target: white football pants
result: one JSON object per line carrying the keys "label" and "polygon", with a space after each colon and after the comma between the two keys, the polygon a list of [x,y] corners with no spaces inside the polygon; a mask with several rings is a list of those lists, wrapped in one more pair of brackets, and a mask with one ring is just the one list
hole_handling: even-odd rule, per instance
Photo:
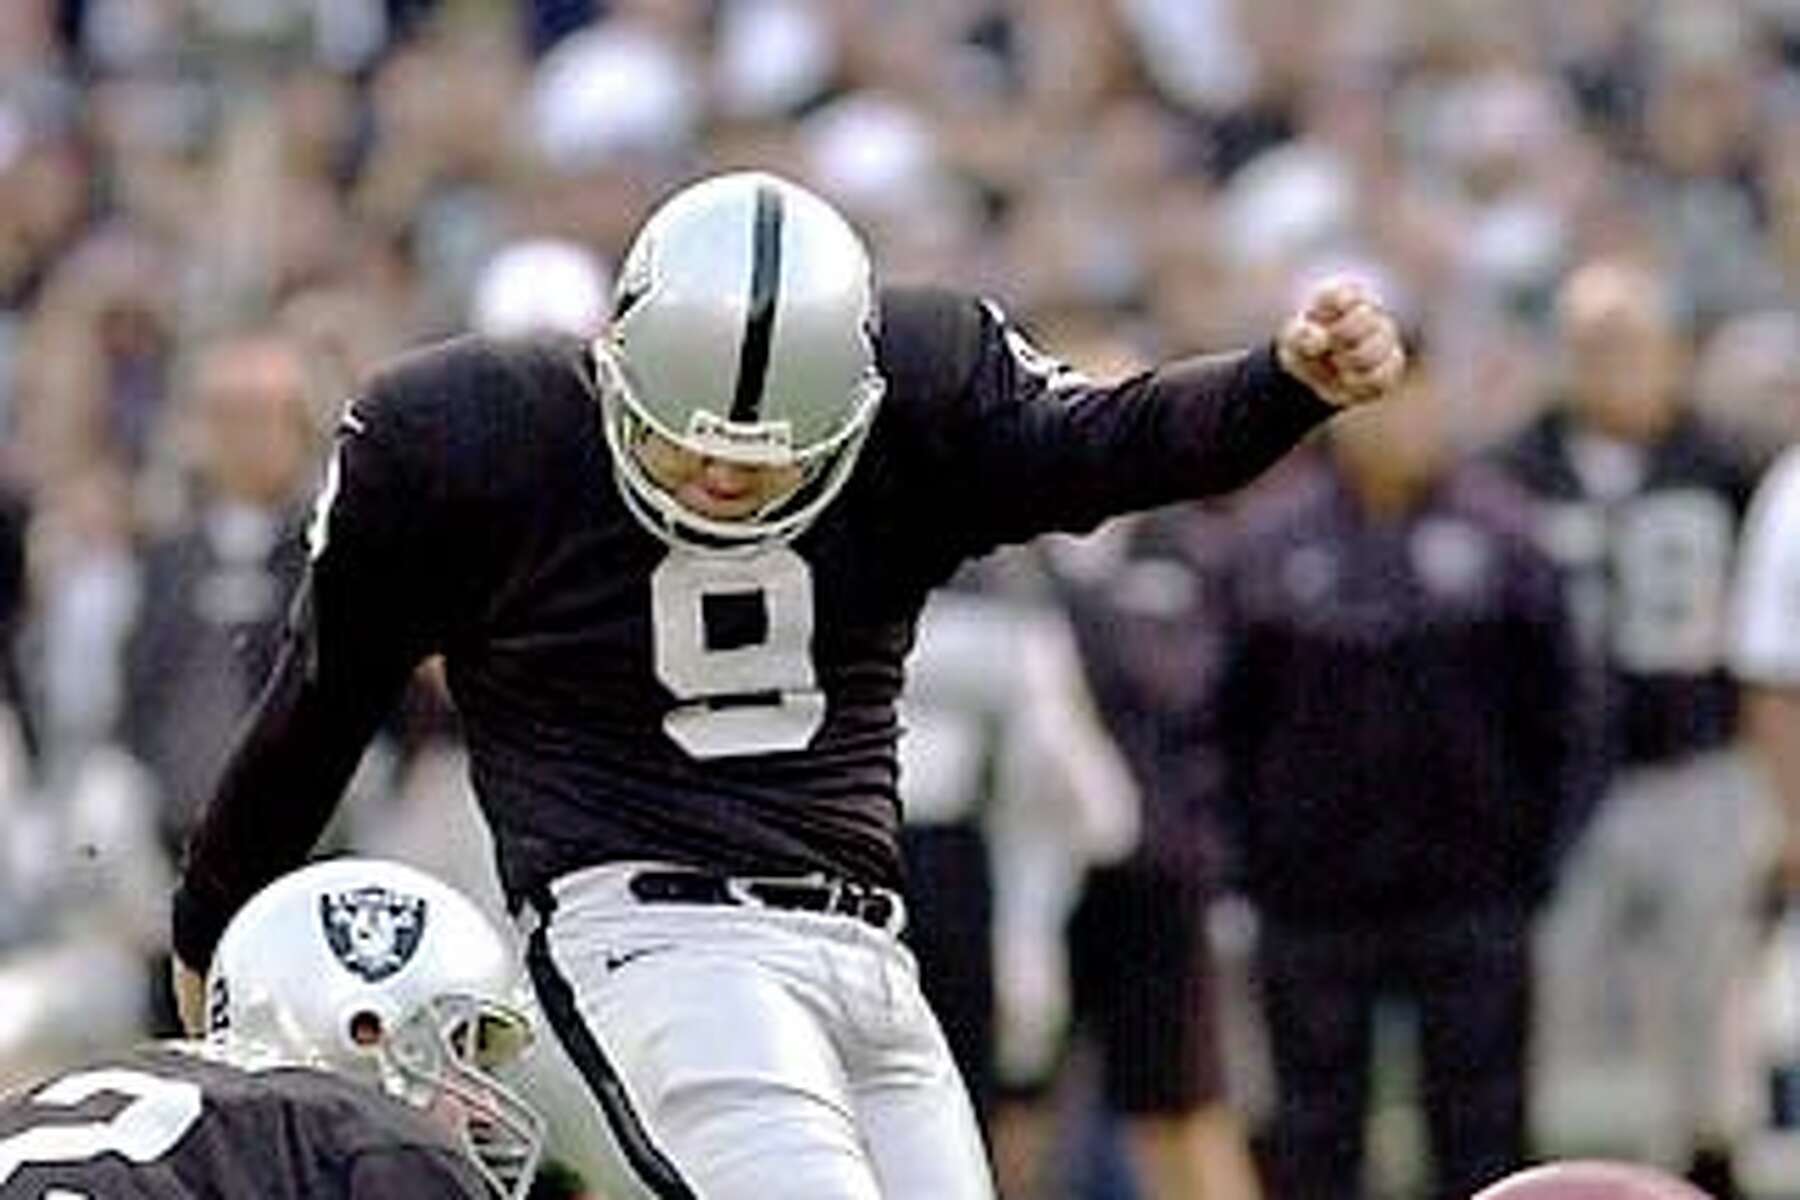
{"label": "white football pants", "polygon": [[[1696,1137],[1730,1139],[1744,1129],[1751,1105],[1743,1014],[1734,1009],[1757,959],[1757,902],[1778,845],[1779,817],[1767,786],[1737,753],[1721,751],[1621,774],[1570,856],[1539,936],[1539,1135],[1554,1146],[1559,1132],[1584,1123],[1583,1111],[1638,1115],[1636,1135],[1618,1149],[1672,1167],[1682,1167]],[[1628,1103],[1608,1102],[1598,1080],[1626,1086]]]}
{"label": "white football pants", "polygon": [[600,1186],[650,1197],[698,1197],[715,1200],[988,1200],[994,1191],[974,1113],[937,1022],[920,992],[913,957],[892,932],[848,916],[758,907],[639,901],[627,890],[630,876],[647,864],[614,864],[573,873],[552,885],[551,912],[532,933],[528,959],[540,1009],[551,1034],[585,1081],[589,1100],[605,1117],[603,1157],[617,1162]]}

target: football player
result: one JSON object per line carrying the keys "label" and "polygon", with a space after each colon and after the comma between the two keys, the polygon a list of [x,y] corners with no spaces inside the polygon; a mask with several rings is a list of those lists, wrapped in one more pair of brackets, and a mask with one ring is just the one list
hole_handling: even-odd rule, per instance
{"label": "football player", "polygon": [[509,898],[531,925],[528,964],[546,1020],[579,1068],[645,1195],[968,1198],[992,1191],[970,1104],[900,941],[895,699],[923,599],[964,560],[1051,529],[1085,529],[1116,513],[1239,487],[1342,406],[1381,398],[1405,362],[1393,319],[1356,283],[1320,284],[1271,344],[1242,354],[1187,359],[1104,386],[1046,359],[990,303],[939,288],[878,289],[861,239],[825,200],[770,174],[739,171],[681,188],[648,219],[621,265],[608,326],[598,338],[460,339],[404,357],[349,404],[312,529],[312,561],[290,644],[196,831],[175,903],[178,990],[191,1013],[219,930],[257,885],[307,854],[394,693],[423,655],[442,653]]}
{"label": "football player", "polygon": [[1546,918],[1541,1034],[1550,1109],[1580,1110],[1580,1071],[1597,1078],[1613,1067],[1595,1051],[1645,1064],[1663,1100],[1642,1125],[1639,1153],[1656,1159],[1687,1155],[1692,1178],[1719,1195],[1733,1194],[1731,1155],[1741,1118],[1728,1101],[1730,997],[1754,951],[1756,899],[1773,845],[1771,804],[1738,750],[1739,689],[1728,668],[1726,651],[1733,562],[1754,473],[1738,449],[1692,409],[1685,395],[1685,335],[1673,285],[1654,270],[1628,260],[1604,257],[1578,266],[1561,285],[1554,310],[1565,374],[1563,396],[1501,449],[1500,463],[1537,498],[1536,535],[1561,567],[1586,658],[1599,684],[1604,789]]}
{"label": "football player", "polygon": [[0,1199],[102,1196],[117,1200],[206,1196],[232,1200],[321,1200],[407,1196],[519,1200],[531,1185],[543,1134],[540,1118],[490,1072],[513,1063],[532,1043],[530,1021],[509,1002],[519,978],[511,946],[469,900],[421,871],[380,859],[342,858],[312,865],[278,879],[243,906],[220,939],[208,978],[204,1040],[157,1043],[61,1074],[0,1101]]}

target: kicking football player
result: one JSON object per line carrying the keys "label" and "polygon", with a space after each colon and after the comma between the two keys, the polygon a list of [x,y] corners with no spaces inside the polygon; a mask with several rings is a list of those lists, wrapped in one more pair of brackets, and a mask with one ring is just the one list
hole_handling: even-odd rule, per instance
{"label": "kicking football player", "polygon": [[1382,398],[1405,363],[1394,320],[1355,283],[1319,285],[1269,345],[1245,353],[1182,360],[1111,385],[1092,382],[1040,354],[990,303],[945,290],[877,288],[862,240],[831,206],[802,188],[760,172],[705,179],[675,193],[648,219],[622,264],[608,330],[594,341],[461,339],[413,354],[378,375],[348,408],[312,530],[311,568],[287,650],[196,831],[174,906],[178,988],[190,1013],[218,932],[247,894],[310,850],[375,725],[421,657],[442,653],[507,891],[532,924],[528,964],[546,1019],[583,1074],[641,1191],[661,1197],[972,1197],[992,1192],[965,1092],[900,941],[895,698],[924,596],[963,560],[1051,529],[1087,529],[1112,514],[1239,487],[1342,406]]}
{"label": "kicking football player", "polygon": [[246,904],[224,931],[208,978],[205,1040],[159,1043],[81,1067],[0,1100],[0,1199],[31,1200],[217,1198],[221,1200],[374,1200],[401,1196],[519,1200],[531,1185],[542,1137],[540,1119],[489,1072],[514,1060],[531,1043],[532,1025],[509,1004],[519,973],[508,942],[468,899],[422,872],[384,860],[344,858],[309,866],[277,880]]}

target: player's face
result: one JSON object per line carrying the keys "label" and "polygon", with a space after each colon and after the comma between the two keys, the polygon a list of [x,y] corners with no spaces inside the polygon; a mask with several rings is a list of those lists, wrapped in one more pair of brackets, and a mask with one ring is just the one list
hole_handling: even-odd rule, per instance
{"label": "player's face", "polygon": [[1676,334],[1654,277],[1629,269],[1604,264],[1578,273],[1566,286],[1559,303],[1560,331],[1568,358],[1570,394],[1582,419],[1604,432],[1633,441],[1649,441],[1659,434],[1674,414],[1679,354]]}
{"label": "player's face", "polygon": [[796,465],[776,466],[740,463],[691,451],[651,432],[645,435],[633,449],[640,464],[653,481],[694,514],[717,520],[739,520],[748,519],[794,492],[803,481],[804,470]]}

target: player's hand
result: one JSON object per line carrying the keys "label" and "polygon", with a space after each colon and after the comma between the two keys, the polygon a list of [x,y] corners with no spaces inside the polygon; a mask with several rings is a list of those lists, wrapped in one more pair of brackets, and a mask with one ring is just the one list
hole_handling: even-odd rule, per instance
{"label": "player's hand", "polygon": [[177,957],[171,956],[171,984],[182,1026],[190,1036],[199,1036],[204,1032],[205,1018],[205,981],[203,975],[185,964]]}
{"label": "player's hand", "polygon": [[1277,356],[1283,369],[1303,382],[1328,403],[1342,408],[1381,400],[1395,390],[1405,370],[1406,358],[1398,322],[1365,286],[1353,280],[1334,280],[1316,287],[1276,337]]}

